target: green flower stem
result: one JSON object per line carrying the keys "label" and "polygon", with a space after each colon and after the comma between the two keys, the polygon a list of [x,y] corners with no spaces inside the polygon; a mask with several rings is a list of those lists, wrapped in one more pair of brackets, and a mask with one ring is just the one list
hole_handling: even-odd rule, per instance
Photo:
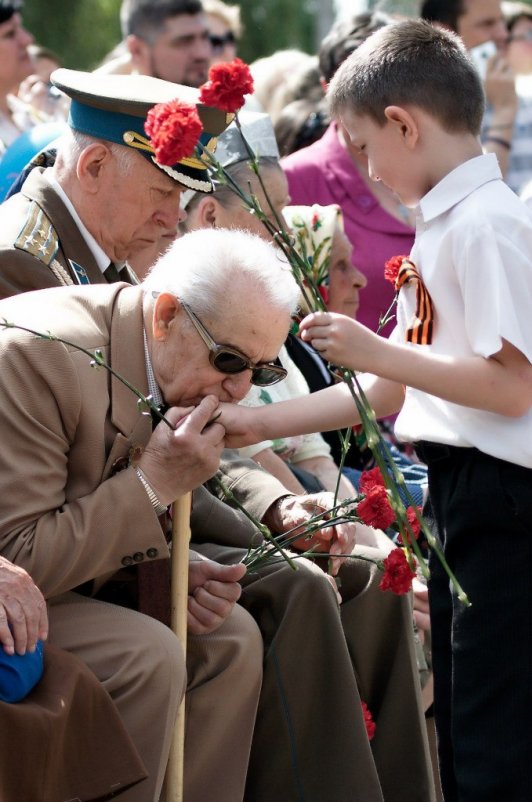
{"label": "green flower stem", "polygon": [[[413,510],[430,547],[442,565],[460,601],[470,607],[469,599],[449,566],[437,541],[419,512],[404,482],[404,478],[393,461],[392,457],[386,442],[378,430],[374,413],[355,375],[350,371],[345,371],[345,379],[358,410],[368,438],[368,442],[390,495],[390,502],[400,528],[403,542],[403,546],[406,550],[410,565],[412,565],[412,551],[414,552],[424,576],[428,578],[430,572],[425,559],[422,554],[407,517],[405,506],[398,492],[398,485],[401,485],[409,504]],[[380,449],[375,446],[374,439],[375,430],[378,434]],[[381,449],[385,452],[383,457]]]}
{"label": "green flower stem", "polygon": [[50,333],[45,333],[7,321],[5,318],[0,321],[0,327],[7,329],[9,328],[24,331],[35,336],[40,339],[52,342],[59,342],[69,347],[71,347],[87,355],[91,360],[91,366],[98,368],[103,367],[118,380],[124,384],[139,400],[139,405],[144,410],[148,409],[167,425],[170,429],[175,430],[175,426],[162,414],[150,396],[145,396],[124,377],[115,370],[106,362],[102,352],[98,349],[93,352],[83,347],[64,338],[59,337]]}
{"label": "green flower stem", "polygon": [[[229,488],[215,475],[211,481],[212,481],[223,494],[225,498],[236,506],[253,524],[266,541],[272,546],[273,550],[278,552],[293,570],[297,570],[291,557],[286,554],[278,540],[273,536],[268,527],[259,521],[242,505]],[[259,549],[263,548],[259,545]],[[248,557],[250,552],[248,549]]]}

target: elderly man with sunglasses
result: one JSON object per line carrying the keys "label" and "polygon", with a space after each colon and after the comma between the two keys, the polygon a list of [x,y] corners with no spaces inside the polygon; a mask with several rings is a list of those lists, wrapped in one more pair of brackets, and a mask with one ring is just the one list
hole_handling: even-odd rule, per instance
{"label": "elderly man with sunglasses", "polygon": [[[70,341],[48,341],[14,327],[0,333],[0,431],[3,445],[0,455],[0,551],[32,573],[50,602],[50,639],[84,659],[114,695],[113,666],[136,648],[133,687],[116,701],[144,759],[153,738],[160,712],[140,680],[152,650],[169,649],[167,663],[179,669],[179,653],[169,629],[115,603],[132,605],[137,567],[167,563],[168,546],[158,518],[173,500],[194,487],[192,526],[195,554],[211,575],[191,584],[189,603],[189,672],[185,775],[187,802],[333,800],[424,802],[431,799],[430,781],[424,769],[425,750],[407,602],[376,590],[375,573],[366,562],[345,573],[344,597],[350,635],[344,632],[336,593],[324,571],[302,560],[297,571],[282,563],[247,577],[236,564],[258,535],[246,517],[202,487],[218,469],[225,433],[216,419],[217,402],[241,400],[252,382],[262,386],[281,379],[284,372],[277,360],[299,294],[289,271],[272,245],[244,232],[211,230],[192,233],[176,241],[142,285],[117,284],[53,289],[13,297],[0,302],[0,319]],[[314,506],[320,499],[298,500],[256,468],[243,464],[225,474],[225,481],[254,516],[282,527],[301,520],[304,502]],[[101,351],[106,362],[138,390],[169,408],[154,429],[151,416],[142,415],[132,391],[76,348]],[[158,729],[168,729],[179,691],[168,677],[151,692],[159,699],[173,689]],[[234,651],[227,654],[226,673],[211,675],[213,656],[232,625]],[[367,739],[358,683],[377,720],[374,755]],[[257,669],[263,655],[263,678],[251,748],[249,725],[257,698]],[[248,765],[246,790],[235,779],[235,765]],[[123,799],[155,799],[156,782],[144,796],[127,791]],[[159,763],[164,763],[168,741],[159,737]],[[241,601],[234,608],[236,578],[242,585]],[[143,706],[146,732],[139,733],[139,706]],[[379,769],[388,761],[388,777]]]}

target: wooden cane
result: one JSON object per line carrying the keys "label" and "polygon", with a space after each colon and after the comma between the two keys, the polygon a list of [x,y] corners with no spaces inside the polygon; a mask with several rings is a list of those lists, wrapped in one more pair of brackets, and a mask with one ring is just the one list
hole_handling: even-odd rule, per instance
{"label": "wooden cane", "polygon": [[[191,501],[193,494],[187,493],[174,502],[172,508],[172,544],[171,567],[171,628],[179,639],[186,659],[189,554]],[[178,710],[170,751],[166,775],[166,802],[183,802],[183,781],[185,722],[185,697],[183,699]]]}

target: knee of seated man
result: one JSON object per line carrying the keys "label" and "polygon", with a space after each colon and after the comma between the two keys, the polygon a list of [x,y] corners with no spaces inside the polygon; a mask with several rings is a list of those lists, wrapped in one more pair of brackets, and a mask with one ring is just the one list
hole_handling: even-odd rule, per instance
{"label": "knee of seated man", "polygon": [[178,638],[171,629],[157,620],[138,612],[135,627],[135,637],[131,644],[129,658],[137,673],[144,681],[157,686],[161,689],[167,688],[169,692],[175,692],[180,699],[186,691],[186,668],[183,648]]}
{"label": "knee of seated man", "polygon": [[208,635],[188,636],[187,664],[189,671],[189,690],[200,681],[204,682],[208,678],[229,670],[236,673],[241,680],[246,677],[254,684],[262,681],[262,670],[264,646],[261,631],[250,613],[237,603],[229,616],[218,629]]}
{"label": "knee of seated man", "polygon": [[287,566],[287,574],[296,592],[301,595],[309,595],[314,599],[321,598],[336,605],[337,603],[333,585],[335,579],[327,575],[327,558],[318,558],[323,567],[311,560],[305,558],[297,560],[297,570],[293,571]]}

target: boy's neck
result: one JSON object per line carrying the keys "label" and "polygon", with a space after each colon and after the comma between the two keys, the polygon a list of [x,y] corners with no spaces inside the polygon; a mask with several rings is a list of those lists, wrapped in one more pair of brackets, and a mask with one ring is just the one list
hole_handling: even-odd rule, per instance
{"label": "boy's neck", "polygon": [[438,126],[436,130],[432,130],[429,142],[423,149],[422,157],[427,165],[427,186],[424,195],[434,187],[450,173],[462,164],[481,155],[483,151],[479,138],[470,133],[462,132],[447,132]]}

